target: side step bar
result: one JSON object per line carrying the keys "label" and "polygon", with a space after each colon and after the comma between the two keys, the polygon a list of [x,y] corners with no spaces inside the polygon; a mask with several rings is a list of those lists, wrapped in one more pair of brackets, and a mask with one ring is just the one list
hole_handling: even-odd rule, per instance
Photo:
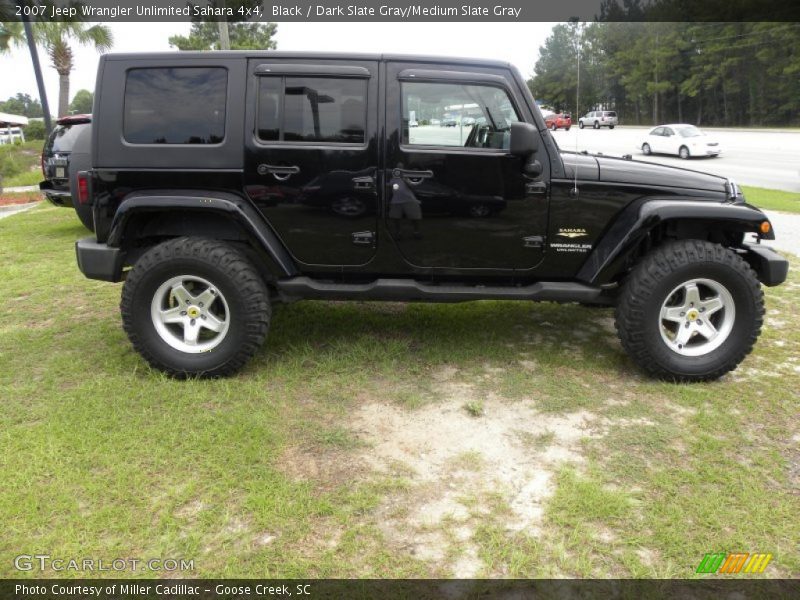
{"label": "side step bar", "polygon": [[343,300],[410,301],[445,302],[458,302],[484,299],[571,302],[597,302],[603,290],[601,288],[573,282],[540,282],[525,286],[489,286],[444,284],[440,285],[423,283],[414,280],[381,278],[371,282],[360,284],[325,282],[301,276],[277,281],[276,285],[286,300],[313,299]]}

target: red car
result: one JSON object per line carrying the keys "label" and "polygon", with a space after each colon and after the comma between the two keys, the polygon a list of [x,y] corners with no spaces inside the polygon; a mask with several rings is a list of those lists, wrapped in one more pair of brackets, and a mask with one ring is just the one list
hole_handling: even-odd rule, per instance
{"label": "red car", "polygon": [[548,128],[554,131],[560,128],[567,130],[569,130],[572,124],[571,115],[568,113],[554,113],[545,117],[545,123]]}

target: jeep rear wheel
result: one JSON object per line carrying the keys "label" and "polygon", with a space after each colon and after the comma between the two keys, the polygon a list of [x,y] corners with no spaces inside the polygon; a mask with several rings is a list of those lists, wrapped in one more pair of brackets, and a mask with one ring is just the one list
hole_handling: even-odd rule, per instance
{"label": "jeep rear wheel", "polygon": [[269,293],[259,273],[237,249],[223,242],[196,238],[177,238],[163,243],[149,250],[136,263],[126,279],[122,294],[121,309],[124,328],[135,349],[154,367],[180,378],[189,376],[216,377],[232,374],[244,365],[263,343],[267,333],[270,316]]}
{"label": "jeep rear wheel", "polygon": [[94,231],[94,227],[92,210],[91,206],[77,204],[77,200],[74,200],[76,203],[74,207],[77,216],[83,225],[90,231]]}
{"label": "jeep rear wheel", "polygon": [[657,249],[642,260],[629,276],[622,288],[615,314],[617,331],[623,346],[634,362],[651,375],[664,379],[679,381],[702,381],[715,379],[732,370],[749,354],[760,333],[764,312],[763,293],[754,272],[736,253],[719,245],[697,240],[684,240],[671,243]]}

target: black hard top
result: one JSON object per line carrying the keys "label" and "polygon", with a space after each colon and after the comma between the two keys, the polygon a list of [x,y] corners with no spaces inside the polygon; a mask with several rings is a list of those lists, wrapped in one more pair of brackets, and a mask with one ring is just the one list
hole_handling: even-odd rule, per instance
{"label": "black hard top", "polygon": [[103,56],[108,60],[167,59],[184,58],[188,59],[221,58],[233,58],[294,59],[347,60],[445,63],[500,68],[515,68],[510,62],[505,61],[486,59],[438,56],[401,54],[313,52],[298,51],[250,50],[234,50],[230,51],[181,51],[130,53],[110,53]]}

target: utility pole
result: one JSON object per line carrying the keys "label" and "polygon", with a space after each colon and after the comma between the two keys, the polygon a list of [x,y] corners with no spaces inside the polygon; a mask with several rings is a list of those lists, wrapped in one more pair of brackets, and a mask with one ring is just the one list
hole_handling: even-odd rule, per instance
{"label": "utility pole", "polygon": [[[230,44],[228,22],[226,18],[222,16],[222,19],[217,22],[219,32],[220,50],[230,50]],[[220,8],[225,8],[225,0],[219,0],[218,4]]]}
{"label": "utility pole", "polygon": [[658,78],[658,68],[659,46],[659,32],[657,28],[656,33],[655,65],[655,79],[654,102],[654,120],[653,124],[654,126],[658,124],[658,108],[659,90],[658,85],[659,81]]}
{"label": "utility pole", "polygon": [[38,88],[40,100],[42,106],[46,135],[49,135],[52,129],[51,116],[38,55],[37,49],[29,19],[23,12],[22,19],[32,61]]}
{"label": "utility pole", "polygon": [[224,20],[217,22],[219,31],[220,49],[223,50],[230,50],[230,42],[229,35],[228,22]]}

